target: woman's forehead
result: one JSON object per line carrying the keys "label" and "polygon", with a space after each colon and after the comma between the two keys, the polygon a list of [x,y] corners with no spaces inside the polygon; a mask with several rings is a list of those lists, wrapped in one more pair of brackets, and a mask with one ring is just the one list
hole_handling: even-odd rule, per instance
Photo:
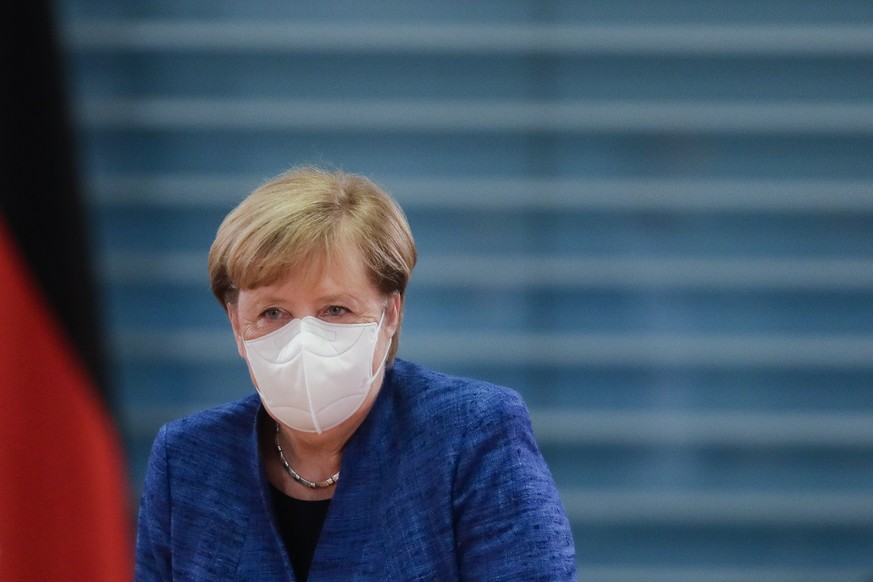
{"label": "woman's forehead", "polygon": [[367,282],[368,276],[366,264],[359,249],[355,246],[347,242],[340,242],[329,249],[320,249],[307,257],[293,270],[303,276],[316,280],[326,278],[339,278],[351,281]]}
{"label": "woman's forehead", "polygon": [[336,297],[344,295],[353,295],[359,298],[363,295],[378,294],[378,290],[370,279],[366,264],[358,250],[352,244],[335,248],[334,252],[314,254],[298,264],[289,267],[276,282],[262,287],[288,289],[311,296],[326,297]]}

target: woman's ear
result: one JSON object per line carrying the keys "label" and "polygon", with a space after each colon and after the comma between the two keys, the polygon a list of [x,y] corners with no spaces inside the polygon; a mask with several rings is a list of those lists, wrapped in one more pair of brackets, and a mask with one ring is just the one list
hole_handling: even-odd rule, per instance
{"label": "woman's ear", "polygon": [[395,291],[389,295],[387,302],[385,313],[385,322],[384,326],[389,333],[390,338],[394,336],[401,322],[403,306],[403,299],[400,293]]}

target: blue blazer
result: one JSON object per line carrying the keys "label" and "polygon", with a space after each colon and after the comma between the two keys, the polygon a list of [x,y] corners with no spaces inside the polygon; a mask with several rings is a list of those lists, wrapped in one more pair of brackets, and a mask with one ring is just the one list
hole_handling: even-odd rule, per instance
{"label": "blue blazer", "polygon": [[[345,447],[341,472],[310,569],[309,581],[456,580],[522,581],[576,579],[574,546],[569,524],[551,475],[534,440],[527,410],[518,393],[486,383],[439,374],[398,359],[388,371],[373,409]],[[295,580],[274,516],[269,486],[260,460],[258,434],[264,415],[257,393],[239,401],[173,421],[160,429],[152,450],[139,511],[135,580],[291,581]]]}

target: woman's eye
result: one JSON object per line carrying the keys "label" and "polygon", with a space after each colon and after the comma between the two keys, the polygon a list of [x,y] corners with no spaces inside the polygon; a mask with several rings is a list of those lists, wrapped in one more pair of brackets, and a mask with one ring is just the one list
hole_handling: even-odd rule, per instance
{"label": "woman's eye", "polygon": [[262,312],[262,317],[269,320],[276,320],[282,318],[282,313],[280,309],[276,308],[268,308]]}
{"label": "woman's eye", "polygon": [[349,311],[347,309],[341,306],[337,306],[333,305],[326,308],[325,310],[325,314],[332,317],[337,317],[345,314]]}

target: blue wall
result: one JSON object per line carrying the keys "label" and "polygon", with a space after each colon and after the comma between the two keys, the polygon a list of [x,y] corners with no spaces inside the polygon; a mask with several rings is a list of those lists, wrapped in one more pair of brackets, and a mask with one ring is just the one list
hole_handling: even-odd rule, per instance
{"label": "blue wall", "polygon": [[529,404],[539,439],[573,522],[583,581],[854,581],[873,576],[873,2],[528,1],[426,2],[247,2],[58,0],[76,117],[118,400],[134,484],[139,487],[154,432],[170,418],[251,392],[249,377],[236,353],[225,317],[209,292],[204,259],[223,214],[261,181],[301,162],[324,164],[368,175],[395,195],[407,211],[422,256],[409,292],[400,356],[451,372],[482,377],[518,388]]}

